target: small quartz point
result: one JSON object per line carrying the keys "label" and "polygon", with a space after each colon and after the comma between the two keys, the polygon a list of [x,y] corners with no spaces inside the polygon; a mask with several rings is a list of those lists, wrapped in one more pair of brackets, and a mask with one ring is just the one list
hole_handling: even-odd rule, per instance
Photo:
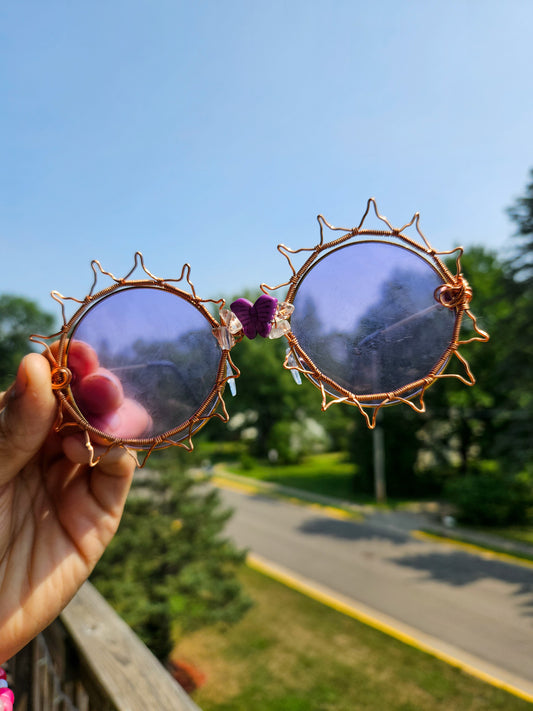
{"label": "small quartz point", "polygon": [[218,342],[221,349],[224,350],[230,350],[235,344],[235,339],[226,326],[220,326],[213,329],[213,333]]}
{"label": "small quartz point", "polygon": [[235,378],[231,367],[229,361],[226,361],[226,370],[227,382],[229,386],[231,394],[234,398],[236,395],[236,387]]}
{"label": "small quartz point", "polygon": [[289,347],[287,350],[287,367],[289,368],[294,380],[298,386],[302,384],[300,371],[296,369],[298,367],[298,363],[291,349]]}
{"label": "small quartz point", "polygon": [[281,337],[290,331],[290,325],[288,321],[284,319],[276,319],[272,327],[268,336],[271,339],[276,339]]}
{"label": "small quartz point", "polygon": [[268,336],[271,339],[277,339],[290,332],[291,328],[287,319],[291,316],[294,310],[293,304],[286,302],[278,303],[272,327]]}
{"label": "small quartz point", "polygon": [[278,304],[277,310],[276,317],[280,319],[286,319],[290,317],[294,311],[294,304],[287,302],[283,302]]}
{"label": "small quartz point", "polygon": [[232,311],[228,309],[221,309],[220,312],[222,322],[225,324],[231,334],[235,334],[242,330],[242,325],[240,321],[236,315]]}

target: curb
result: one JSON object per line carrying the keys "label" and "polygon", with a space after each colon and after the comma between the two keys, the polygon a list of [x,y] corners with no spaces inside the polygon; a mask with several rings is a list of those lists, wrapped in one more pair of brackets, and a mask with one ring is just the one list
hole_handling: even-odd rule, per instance
{"label": "curb", "polygon": [[462,650],[396,620],[365,605],[358,603],[301,576],[256,554],[249,553],[246,562],[249,567],[306,596],[408,645],[434,657],[494,687],[505,691],[525,701],[533,703],[533,682],[522,679]]}
{"label": "curb", "polygon": [[260,495],[283,499],[291,503],[319,510],[335,518],[357,521],[363,520],[365,514],[371,513],[373,509],[367,506],[344,501],[325,496],[312,494],[299,489],[260,480],[254,480],[247,477],[234,474],[215,466],[214,472],[210,477],[210,482],[215,485],[232,489],[253,495]]}

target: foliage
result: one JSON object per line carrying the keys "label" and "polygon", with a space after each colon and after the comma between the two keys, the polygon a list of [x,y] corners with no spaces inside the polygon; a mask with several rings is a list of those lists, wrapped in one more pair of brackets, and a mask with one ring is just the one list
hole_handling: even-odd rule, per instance
{"label": "foliage", "polygon": [[529,522],[533,503],[533,482],[530,476],[525,472],[520,475],[512,476],[503,473],[498,462],[491,460],[479,462],[475,472],[455,479],[449,482],[446,488],[446,496],[457,508],[457,518],[462,522],[477,525],[505,526],[511,524],[523,524]]}
{"label": "foliage", "polygon": [[[486,459],[496,460],[506,475],[513,476],[524,469],[533,457],[531,440],[533,388],[530,383],[533,359],[530,315],[533,304],[525,289],[518,284],[510,266],[482,247],[469,249],[462,261],[463,270],[474,291],[472,307],[480,326],[492,335],[489,344],[472,343],[459,349],[467,358],[477,381],[476,387],[470,388],[454,379],[438,382],[428,390],[425,397],[427,412],[422,416],[403,407],[383,408],[378,421],[384,431],[385,467],[388,493],[395,497],[440,496],[447,482],[456,478],[480,474],[480,462]],[[357,419],[350,447],[350,457],[358,466],[354,481],[355,492],[371,493],[373,489],[373,437]],[[465,318],[461,337],[466,338],[473,334],[470,319]],[[460,363],[453,357],[446,372],[464,372]]]}
{"label": "foliage", "polygon": [[54,320],[52,316],[44,312],[33,302],[23,297],[5,294],[0,296],[0,390],[4,390],[12,381],[15,377],[20,360],[30,350],[29,337],[33,333],[48,335],[53,328]]}
{"label": "foliage", "polygon": [[507,209],[507,212],[512,221],[517,225],[517,231],[515,237],[521,242],[518,246],[516,255],[512,262],[514,271],[520,278],[525,279],[527,284],[531,287],[533,283],[533,167],[530,171],[530,181],[526,187],[525,194],[517,199],[514,204]]}
{"label": "foliage", "polygon": [[287,464],[300,462],[305,455],[319,453],[327,450],[329,443],[328,435],[320,422],[312,418],[303,416],[300,412],[293,421],[282,420],[275,423],[271,430],[268,441],[270,446],[268,451],[269,457],[273,461]]}
{"label": "foliage", "polygon": [[320,400],[315,389],[306,382],[300,386],[295,383],[290,373],[283,368],[286,344],[285,339],[273,340],[258,338],[251,340],[245,339],[235,346],[232,356],[242,374],[236,382],[237,396],[233,399],[226,397],[227,406],[231,416],[230,431],[247,442],[250,453],[261,458],[266,457],[270,450],[277,450],[281,460],[297,459],[309,452],[303,441],[298,451],[290,451],[290,438],[293,433],[295,422],[303,422],[310,412],[320,411]]}
{"label": "foliage", "polygon": [[[489,332],[491,339],[488,344],[473,343],[460,348],[460,353],[466,357],[477,381],[475,387],[469,388],[459,381],[451,379],[436,384],[427,394],[428,419],[418,435],[421,445],[418,461],[422,469],[446,476],[470,473],[479,459],[507,457],[507,466],[518,470],[521,466],[508,439],[516,422],[517,372],[509,369],[509,359],[515,345],[504,335],[512,318],[514,306],[511,296],[514,282],[506,266],[490,251],[477,246],[463,256],[462,264],[465,275],[472,287],[474,296],[471,306],[481,327]],[[473,334],[469,318],[464,318],[461,337],[466,338]],[[453,358],[446,371],[462,373],[462,366]],[[522,370],[527,364],[522,360]]]}
{"label": "foliage", "polygon": [[172,636],[218,622],[230,624],[239,619],[251,605],[236,577],[236,572],[245,557],[223,536],[223,526],[232,512],[221,508],[218,494],[176,466],[176,451],[171,457],[164,454],[152,461],[158,465],[158,470],[143,470],[139,472],[118,533],[93,573],[93,581],[118,612],[160,659],[166,659],[172,647]]}
{"label": "foliage", "polygon": [[[204,435],[212,441],[231,438],[238,439],[245,444],[247,451],[243,458],[249,456],[263,459],[269,456],[281,464],[301,462],[304,457],[327,448],[345,449],[348,443],[351,427],[351,418],[346,408],[331,408],[325,413],[320,412],[321,396],[317,389],[303,377],[301,385],[296,384],[291,373],[283,367],[288,342],[283,338],[270,340],[258,337],[252,340],[245,338],[233,347],[232,357],[241,374],[236,381],[237,394],[233,399],[226,389],[225,400],[230,416],[228,425],[211,421]],[[249,292],[246,297],[253,301],[255,296]],[[233,300],[228,297],[227,304]]]}

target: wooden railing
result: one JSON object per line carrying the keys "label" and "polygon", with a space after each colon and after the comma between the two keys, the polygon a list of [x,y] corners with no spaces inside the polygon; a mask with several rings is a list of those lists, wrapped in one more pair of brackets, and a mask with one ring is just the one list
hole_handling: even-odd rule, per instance
{"label": "wooden railing", "polygon": [[15,694],[15,711],[148,711],[201,711],[135,634],[108,604],[90,583],[86,583],[56,621],[10,661],[10,668]]}

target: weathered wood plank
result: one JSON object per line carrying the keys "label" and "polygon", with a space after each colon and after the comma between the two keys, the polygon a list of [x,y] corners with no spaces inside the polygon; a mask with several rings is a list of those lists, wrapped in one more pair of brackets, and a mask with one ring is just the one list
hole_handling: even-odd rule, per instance
{"label": "weathered wood plank", "polygon": [[156,711],[202,711],[173,679],[130,628],[114,611],[90,583],[85,583],[76,596],[61,614],[61,618],[80,656],[80,663],[95,684],[99,686],[103,695],[117,711],[145,711],[150,708]]}

